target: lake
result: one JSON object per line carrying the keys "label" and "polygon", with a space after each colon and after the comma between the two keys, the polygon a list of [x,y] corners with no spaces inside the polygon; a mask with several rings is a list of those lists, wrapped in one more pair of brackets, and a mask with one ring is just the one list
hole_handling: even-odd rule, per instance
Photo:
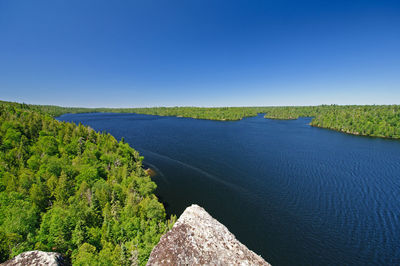
{"label": "lake", "polygon": [[222,223],[243,243],[273,265],[364,265],[369,264],[400,265],[400,141],[384,139],[354,136],[309,126],[310,118],[301,118],[297,120],[265,120],[262,115],[237,121],[226,122],[131,114],[91,113],[62,115],[58,120],[79,123],[90,126],[96,130],[109,132],[119,140],[123,138],[144,157],[144,164],[158,172],[153,179],[158,185],[156,194],[165,205],[168,213],[179,216],[185,208],[194,203],[204,207],[211,215]]}

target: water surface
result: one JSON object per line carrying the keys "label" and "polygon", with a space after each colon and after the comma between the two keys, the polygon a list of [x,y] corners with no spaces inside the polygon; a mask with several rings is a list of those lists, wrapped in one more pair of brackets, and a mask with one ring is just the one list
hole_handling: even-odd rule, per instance
{"label": "water surface", "polygon": [[131,114],[92,113],[88,114],[67,114],[57,118],[62,121],[80,122],[97,130],[109,132],[118,139],[122,137],[145,157],[145,163],[157,171],[158,175],[153,178],[158,185],[157,194],[165,204],[168,213],[180,215],[186,207],[193,203],[199,204],[226,226],[243,243],[274,265],[364,265],[369,264],[400,265],[400,141],[354,136],[309,126],[310,118],[283,121],[265,119],[261,116],[230,122],[225,122]]}

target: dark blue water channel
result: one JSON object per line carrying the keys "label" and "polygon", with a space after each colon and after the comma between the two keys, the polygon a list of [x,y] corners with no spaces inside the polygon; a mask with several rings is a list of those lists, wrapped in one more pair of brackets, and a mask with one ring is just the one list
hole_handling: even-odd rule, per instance
{"label": "dark blue water channel", "polygon": [[180,215],[186,207],[194,203],[201,205],[214,217],[224,224],[243,243],[274,265],[364,265],[369,264],[400,265],[400,141],[354,136],[324,129],[309,127],[310,118],[286,121],[264,119],[261,115],[233,122],[222,122],[182,118],[127,114],[92,113],[88,114],[66,114],[57,119],[64,121],[80,122],[97,130],[109,132],[118,139],[122,137],[145,157],[144,162],[159,173],[154,179],[158,186],[157,194],[169,213]]}

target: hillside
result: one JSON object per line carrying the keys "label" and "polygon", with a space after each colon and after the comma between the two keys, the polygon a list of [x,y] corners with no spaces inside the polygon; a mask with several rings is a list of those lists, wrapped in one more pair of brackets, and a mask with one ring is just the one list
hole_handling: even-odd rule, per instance
{"label": "hillside", "polygon": [[80,265],[97,263],[107,265],[128,265],[132,263],[145,264],[152,249],[158,242],[161,235],[171,227],[175,218],[168,220],[163,206],[153,193],[156,186],[142,168],[142,157],[126,143],[117,140],[109,134],[98,133],[86,126],[59,122],[46,113],[47,108],[51,115],[59,114],[58,108],[48,107],[38,107],[23,105],[2,103],[0,109],[0,261],[4,261],[26,251],[35,249],[62,253],[75,264]]}

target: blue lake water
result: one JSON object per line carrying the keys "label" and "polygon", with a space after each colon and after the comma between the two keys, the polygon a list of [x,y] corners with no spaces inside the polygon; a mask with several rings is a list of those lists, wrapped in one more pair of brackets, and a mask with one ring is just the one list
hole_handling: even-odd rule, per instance
{"label": "blue lake water", "polygon": [[97,130],[109,132],[118,139],[122,137],[145,157],[144,162],[159,173],[153,178],[158,186],[156,194],[165,205],[168,213],[180,215],[186,207],[195,203],[203,207],[215,218],[224,224],[243,243],[274,265],[364,265],[369,264],[400,265],[400,141],[355,136],[309,126],[310,118],[285,121],[264,119],[262,115],[233,122],[223,122],[172,117],[165,117],[131,114],[92,113],[88,114],[67,114],[57,118],[62,121],[80,122]]}

